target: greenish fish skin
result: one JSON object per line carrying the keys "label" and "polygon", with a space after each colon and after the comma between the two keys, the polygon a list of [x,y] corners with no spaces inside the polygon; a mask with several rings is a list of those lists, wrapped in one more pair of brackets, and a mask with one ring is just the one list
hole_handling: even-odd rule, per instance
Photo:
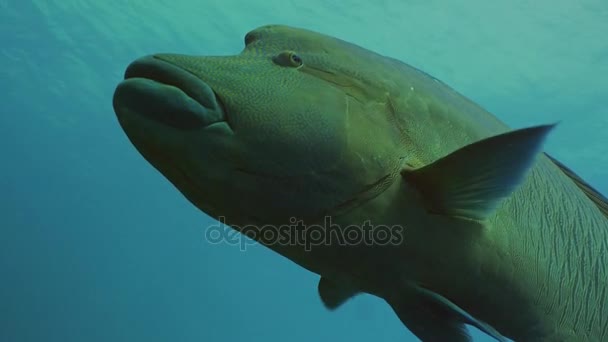
{"label": "greenish fish skin", "polygon": [[499,340],[534,341],[608,341],[608,224],[606,199],[559,162],[540,151],[552,124],[514,131],[485,110],[436,79],[404,63],[338,39],[307,30],[271,24],[247,33],[243,52],[232,56],[195,56],[160,54],[141,58],[130,65],[114,96],[114,107],[120,124],[137,150],[201,211],[239,230],[248,225],[266,227],[292,224],[295,218],[310,226],[330,219],[334,227],[358,226],[368,230],[383,225],[401,229],[396,243],[330,243],[314,245],[276,243],[258,235],[258,241],[310,271],[320,275],[319,294],[326,307],[333,310],[361,292],[385,299],[408,329],[424,341],[470,341],[464,325],[473,325]]}

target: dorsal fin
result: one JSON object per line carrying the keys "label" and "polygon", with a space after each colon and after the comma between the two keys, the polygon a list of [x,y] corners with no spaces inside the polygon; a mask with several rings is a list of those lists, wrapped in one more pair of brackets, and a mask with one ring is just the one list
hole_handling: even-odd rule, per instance
{"label": "dorsal fin", "polygon": [[594,203],[603,214],[608,218],[608,198],[607,198],[585,181],[573,171],[562,163],[546,153],[544,154],[566,174],[566,175],[572,179],[575,183]]}

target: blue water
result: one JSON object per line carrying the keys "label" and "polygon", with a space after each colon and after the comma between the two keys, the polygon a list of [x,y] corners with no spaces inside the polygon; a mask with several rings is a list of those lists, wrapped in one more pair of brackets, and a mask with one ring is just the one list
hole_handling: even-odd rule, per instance
{"label": "blue water", "polygon": [[[403,60],[438,77],[477,102],[514,127],[561,121],[545,148],[604,193],[608,193],[606,174],[608,117],[608,3],[604,0],[516,0],[508,1],[467,0],[389,0],[328,2],[324,1],[168,0],[156,1],[0,0],[0,341],[92,341],[416,341],[382,300],[360,295],[333,313],[326,311],[317,296],[317,277],[258,245],[243,251],[227,245],[212,245],[204,241],[204,228],[213,222],[197,210],[136,152],[118,125],[111,104],[112,93],[129,61],[154,51],[193,54],[233,54],[242,50],[244,33],[260,25],[278,23],[318,30]],[[490,341],[474,331],[475,341]]]}

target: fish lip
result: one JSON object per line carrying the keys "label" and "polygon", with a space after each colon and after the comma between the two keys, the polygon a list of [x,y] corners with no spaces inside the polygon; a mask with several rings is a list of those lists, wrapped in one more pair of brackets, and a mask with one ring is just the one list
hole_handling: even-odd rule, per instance
{"label": "fish lip", "polygon": [[215,113],[214,117],[207,118],[207,126],[220,122],[227,122],[225,108],[223,103],[215,91],[204,81],[190,72],[178,66],[155,55],[150,55],[138,59],[132,62],[127,68],[124,75],[125,80],[140,78],[146,79],[177,88],[205,108]]}

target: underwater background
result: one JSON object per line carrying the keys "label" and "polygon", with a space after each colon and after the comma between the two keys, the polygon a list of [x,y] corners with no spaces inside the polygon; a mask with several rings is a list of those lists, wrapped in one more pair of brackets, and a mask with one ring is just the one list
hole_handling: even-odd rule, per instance
{"label": "underwater background", "polygon": [[[435,76],[478,103],[515,128],[546,123],[561,122],[549,137],[544,149],[570,167],[604,194],[608,194],[608,105],[608,0],[456,0],[452,1],[424,0],[325,1],[259,0],[128,0],[83,1],[69,0],[0,0],[0,342],[42,341],[314,341],[417,341],[382,300],[362,294],[332,313],[326,310],[317,295],[318,277],[257,244],[241,252],[237,246],[205,242],[205,229],[215,222],[195,208],[135,150],[119,126],[112,108],[112,94],[128,63],[140,56],[158,52],[209,55],[236,54],[244,47],[243,38],[248,31],[264,24],[284,24],[320,31],[404,61]],[[491,339],[473,330],[475,342]]]}

